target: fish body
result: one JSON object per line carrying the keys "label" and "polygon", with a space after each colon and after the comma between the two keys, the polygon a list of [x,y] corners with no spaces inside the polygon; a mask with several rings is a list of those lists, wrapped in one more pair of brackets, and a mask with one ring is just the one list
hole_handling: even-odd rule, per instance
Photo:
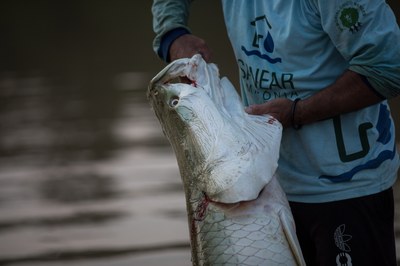
{"label": "fish body", "polygon": [[217,66],[205,62],[199,54],[189,59],[180,59],[171,63],[151,80],[148,90],[148,99],[175,153],[184,187],[189,226],[193,265],[305,265],[295,231],[293,219],[287,199],[277,180],[276,172],[282,129],[281,124],[271,116],[256,116],[247,114],[234,87],[226,77],[220,79]]}

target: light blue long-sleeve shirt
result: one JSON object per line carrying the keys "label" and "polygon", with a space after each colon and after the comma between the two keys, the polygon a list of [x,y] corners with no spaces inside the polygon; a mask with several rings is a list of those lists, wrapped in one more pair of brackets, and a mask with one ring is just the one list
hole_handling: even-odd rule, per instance
{"label": "light blue long-sleeve shirt", "polygon": [[[270,1],[234,0],[222,0],[225,20],[229,37],[238,63],[242,96],[245,105],[260,103],[277,98],[284,97],[291,99],[309,97],[333,83],[345,70],[349,69],[363,75],[374,90],[386,99],[400,95],[400,32],[393,13],[383,0],[326,1],[310,0],[274,0]],[[379,192],[392,186],[395,181],[399,164],[399,159],[396,149],[394,127],[387,102],[383,100],[381,103],[341,116],[304,126],[299,130],[285,129],[283,134],[278,171],[280,181],[290,201],[307,202],[325,202],[363,196]],[[167,17],[174,17],[176,11],[163,9],[165,17],[161,24],[154,20],[154,27],[158,37],[155,41],[155,51],[159,47],[161,38],[166,32],[160,29],[168,28]],[[152,12],[162,6],[155,4]],[[184,22],[180,27],[187,27]],[[167,2],[159,0],[155,3]],[[174,0],[178,2],[191,2]]]}

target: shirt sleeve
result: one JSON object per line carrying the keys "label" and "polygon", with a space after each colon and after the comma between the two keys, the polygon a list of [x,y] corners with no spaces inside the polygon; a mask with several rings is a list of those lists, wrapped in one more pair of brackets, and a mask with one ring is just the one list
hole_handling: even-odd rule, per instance
{"label": "shirt sleeve", "polygon": [[[188,21],[189,11],[191,0],[154,0],[152,5],[153,25],[153,30],[156,35],[153,41],[153,49],[159,56],[165,60],[167,60],[167,56],[165,52],[165,46],[169,46],[169,44],[174,40],[171,40],[171,36],[176,38],[183,34],[190,33],[190,30],[188,26]],[[161,48],[164,35],[169,37],[165,39],[168,43]],[[180,35],[176,33],[179,32]],[[179,31],[176,31],[177,28]]]}
{"label": "shirt sleeve", "polygon": [[341,54],[349,63],[349,69],[364,76],[369,84],[382,96],[389,99],[400,95],[400,31],[395,16],[389,6],[382,0],[355,0],[351,1],[347,0],[332,1],[314,0],[315,6],[318,10],[321,20],[322,27],[329,36],[336,47]]}

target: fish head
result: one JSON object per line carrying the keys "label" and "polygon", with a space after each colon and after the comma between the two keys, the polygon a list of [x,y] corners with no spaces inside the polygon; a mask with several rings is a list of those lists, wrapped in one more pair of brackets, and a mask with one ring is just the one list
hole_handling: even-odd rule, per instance
{"label": "fish head", "polygon": [[199,54],[194,57],[176,60],[167,66],[151,80],[147,95],[150,103],[162,127],[164,133],[173,147],[177,160],[185,189],[196,190],[216,202],[231,203],[255,199],[265,185],[269,182],[276,170],[282,129],[278,121],[269,116],[252,116],[245,113],[240,98],[232,84],[225,78],[220,79],[216,65],[206,63]]}
{"label": "fish head", "polygon": [[[211,143],[215,143],[215,136],[217,128],[224,120],[217,105],[220,104],[215,101],[215,97],[209,97],[212,91],[211,82],[204,77],[211,77],[218,76],[218,70],[213,68],[214,73],[204,73],[206,66],[205,62],[199,55],[189,59],[180,59],[175,61],[162,70],[158,75],[154,77],[150,83],[147,96],[154,111],[162,127],[164,134],[168,139],[174,149],[181,171],[187,171],[194,172],[205,164],[210,152]],[[182,173],[182,177],[188,175]]]}

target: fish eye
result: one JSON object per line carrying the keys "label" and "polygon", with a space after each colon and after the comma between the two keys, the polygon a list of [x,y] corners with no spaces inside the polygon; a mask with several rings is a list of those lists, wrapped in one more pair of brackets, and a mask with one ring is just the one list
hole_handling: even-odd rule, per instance
{"label": "fish eye", "polygon": [[170,101],[169,105],[172,107],[176,107],[177,106],[179,102],[179,97],[177,96],[175,96],[171,98]]}

